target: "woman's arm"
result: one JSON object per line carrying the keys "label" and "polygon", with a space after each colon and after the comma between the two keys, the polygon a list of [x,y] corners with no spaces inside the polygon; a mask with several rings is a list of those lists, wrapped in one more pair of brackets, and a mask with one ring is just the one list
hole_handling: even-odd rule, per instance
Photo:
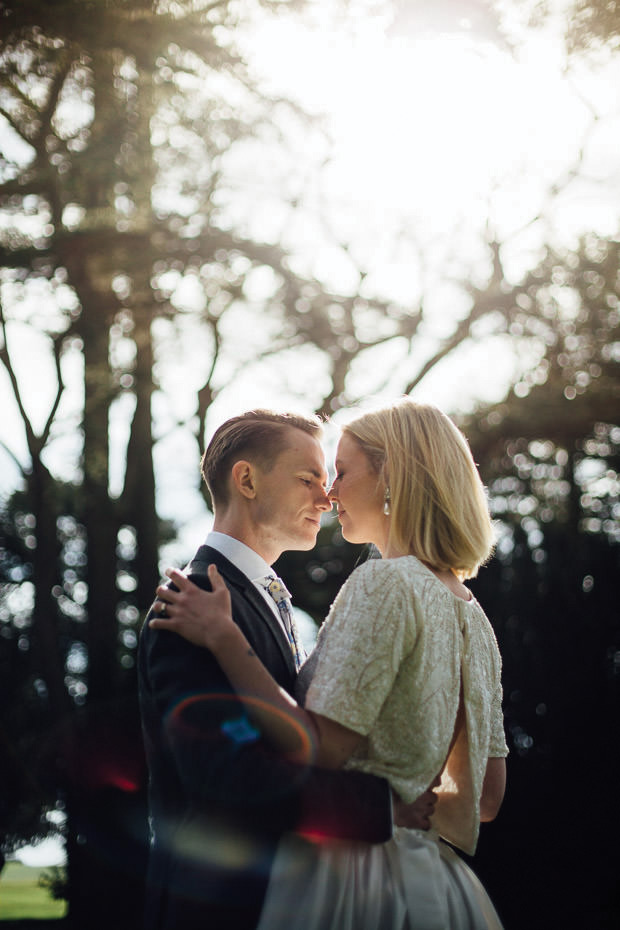
{"label": "woman's arm", "polygon": [[498,813],[502,803],[506,786],[506,764],[504,758],[494,757],[488,759],[480,802],[480,822],[488,822],[494,820]]}
{"label": "woman's arm", "polygon": [[230,594],[216,567],[212,565],[207,569],[213,591],[204,591],[174,568],[166,573],[177,589],[161,585],[157,590],[158,602],[153,606],[156,612],[166,611],[167,617],[152,619],[148,624],[153,628],[177,633],[194,644],[210,650],[254,720],[275,748],[299,761],[310,762],[325,768],[340,768],[351,755],[361,739],[359,734],[323,716],[307,711],[298,705],[288,693],[277,684],[256,655],[242,632],[232,619]]}

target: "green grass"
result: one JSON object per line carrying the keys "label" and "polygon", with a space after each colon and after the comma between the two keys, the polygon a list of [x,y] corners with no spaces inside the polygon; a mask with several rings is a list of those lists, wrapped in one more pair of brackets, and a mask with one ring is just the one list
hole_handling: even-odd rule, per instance
{"label": "green grass", "polygon": [[47,890],[38,886],[38,878],[47,869],[28,867],[18,862],[9,861],[0,874],[0,921],[29,918],[46,919],[62,918],[66,911],[66,902],[53,900]]}

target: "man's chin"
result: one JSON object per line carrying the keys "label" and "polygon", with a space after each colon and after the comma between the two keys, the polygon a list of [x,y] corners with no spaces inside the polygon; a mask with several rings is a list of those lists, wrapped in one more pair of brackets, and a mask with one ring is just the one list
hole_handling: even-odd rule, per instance
{"label": "man's chin", "polygon": [[297,551],[308,551],[314,548],[316,544],[318,535],[318,531],[313,535],[309,534],[308,537],[300,537],[295,542],[290,544],[286,549]]}

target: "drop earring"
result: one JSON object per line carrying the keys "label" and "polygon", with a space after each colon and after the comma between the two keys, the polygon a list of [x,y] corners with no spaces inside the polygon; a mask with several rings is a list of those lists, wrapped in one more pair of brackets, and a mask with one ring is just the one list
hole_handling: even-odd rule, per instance
{"label": "drop earring", "polygon": [[389,486],[387,486],[385,490],[384,498],[383,513],[387,516],[389,516],[391,512],[390,507],[391,498]]}

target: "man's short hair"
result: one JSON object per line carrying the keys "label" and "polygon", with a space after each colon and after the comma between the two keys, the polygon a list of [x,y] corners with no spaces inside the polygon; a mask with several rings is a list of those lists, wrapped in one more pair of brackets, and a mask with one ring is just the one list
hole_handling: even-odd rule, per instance
{"label": "man's short hair", "polygon": [[201,460],[201,472],[209,490],[214,507],[228,504],[230,496],[229,480],[232,467],[238,460],[247,460],[264,470],[271,468],[279,455],[289,444],[289,432],[291,428],[299,429],[319,440],[322,434],[322,421],[316,416],[309,417],[291,413],[279,413],[264,409],[255,409],[231,418],[224,423],[215,431]]}

